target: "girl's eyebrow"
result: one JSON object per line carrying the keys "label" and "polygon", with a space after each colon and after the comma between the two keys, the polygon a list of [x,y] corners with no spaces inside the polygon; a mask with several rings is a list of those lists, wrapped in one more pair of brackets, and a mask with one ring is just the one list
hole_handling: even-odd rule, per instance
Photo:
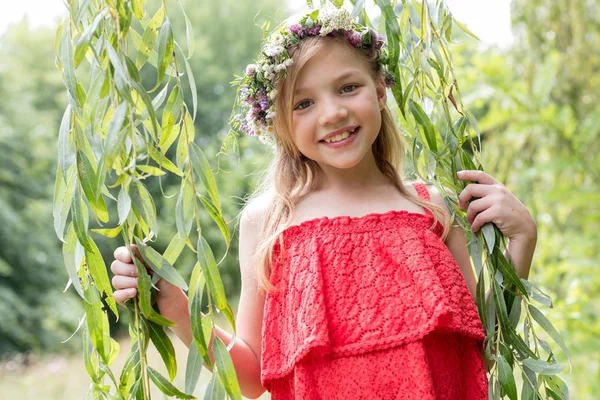
{"label": "girl's eyebrow", "polygon": [[[335,83],[349,78],[355,75],[359,75],[361,71],[355,70],[347,70],[335,78],[332,82]],[[310,91],[308,90],[310,89],[301,87],[296,89],[294,92],[294,96],[296,96],[304,92]]]}

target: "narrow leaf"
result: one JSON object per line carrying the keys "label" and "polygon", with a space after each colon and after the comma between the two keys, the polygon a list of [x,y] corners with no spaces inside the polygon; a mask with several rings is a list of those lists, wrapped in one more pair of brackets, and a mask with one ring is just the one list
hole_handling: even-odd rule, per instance
{"label": "narrow leaf", "polygon": [[534,319],[548,334],[553,340],[557,344],[558,344],[566,356],[571,366],[571,361],[570,354],[562,338],[558,332],[551,323],[544,315],[544,314],[532,305],[528,306],[531,315]]}
{"label": "narrow leaf", "polygon": [[195,399],[195,397],[182,392],[174,386],[165,378],[152,368],[148,366],[147,368],[148,374],[154,383],[165,395],[175,397],[181,399]]}
{"label": "narrow leaf", "polygon": [[195,341],[193,339],[190,345],[186,364],[185,385],[185,392],[189,394],[193,393],[195,389],[199,379],[203,363],[203,360],[199,352]]}
{"label": "narrow leaf", "polygon": [[190,154],[193,167],[205,186],[209,195],[215,206],[220,212],[221,209],[217,185],[209,163],[204,153],[199,146],[194,143],[190,143],[191,154]]}
{"label": "narrow leaf", "polygon": [[513,374],[512,369],[506,360],[502,355],[498,355],[496,358],[498,364],[499,372],[499,377],[500,383],[504,391],[508,397],[512,400],[517,400],[517,392],[516,385]]}
{"label": "narrow leaf", "polygon": [[96,289],[106,296],[105,300],[118,320],[118,312],[114,298],[112,288],[109,281],[107,269],[101,254],[97,246],[93,240],[89,237],[90,249],[86,249],[85,254],[88,270],[94,281]]}
{"label": "narrow leaf", "polygon": [[135,240],[141,255],[144,260],[151,269],[162,278],[174,285],[184,290],[188,290],[188,286],[185,281],[177,272],[170,263],[169,263],[155,250],[151,247],[146,245],[136,237]]}
{"label": "narrow leaf", "polygon": [[213,342],[213,352],[219,377],[231,399],[242,399],[241,392],[237,379],[235,370],[230,356],[225,346],[219,337],[215,335]]}
{"label": "narrow leaf", "polygon": [[150,337],[166,366],[171,383],[174,379],[177,372],[177,366],[175,352],[173,345],[162,326],[149,322],[150,332]]}

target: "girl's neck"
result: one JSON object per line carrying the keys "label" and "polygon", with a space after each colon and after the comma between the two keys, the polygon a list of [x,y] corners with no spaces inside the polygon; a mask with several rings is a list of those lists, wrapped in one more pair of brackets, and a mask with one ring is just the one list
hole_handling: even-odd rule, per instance
{"label": "girl's neck", "polygon": [[321,171],[320,183],[318,189],[322,191],[328,191],[351,192],[358,190],[363,190],[367,187],[375,185],[390,184],[388,177],[385,176],[377,166],[372,152],[369,152],[360,163],[353,167],[344,169],[334,168],[330,166],[319,164]]}

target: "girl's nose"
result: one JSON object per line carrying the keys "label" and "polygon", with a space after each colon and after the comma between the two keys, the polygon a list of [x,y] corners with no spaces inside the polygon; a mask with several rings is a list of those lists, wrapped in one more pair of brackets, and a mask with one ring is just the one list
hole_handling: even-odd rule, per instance
{"label": "girl's nose", "polygon": [[335,99],[330,99],[326,100],[323,100],[321,104],[322,104],[321,112],[319,118],[319,123],[323,126],[325,126],[338,123],[348,117],[348,111],[346,107]]}

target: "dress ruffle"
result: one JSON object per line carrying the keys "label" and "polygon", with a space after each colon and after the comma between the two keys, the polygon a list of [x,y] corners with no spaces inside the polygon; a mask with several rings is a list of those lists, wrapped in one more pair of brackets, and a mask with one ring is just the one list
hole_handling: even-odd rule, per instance
{"label": "dress ruffle", "polygon": [[331,358],[357,356],[410,344],[433,332],[456,333],[481,342],[485,336],[475,305],[459,268],[440,236],[442,229],[430,215],[401,210],[358,217],[317,218],[289,228],[283,234],[284,252],[276,244],[270,281],[278,290],[266,296],[263,325],[262,358],[262,382],[268,390],[272,382],[292,374],[297,366],[308,360],[326,357]]}

